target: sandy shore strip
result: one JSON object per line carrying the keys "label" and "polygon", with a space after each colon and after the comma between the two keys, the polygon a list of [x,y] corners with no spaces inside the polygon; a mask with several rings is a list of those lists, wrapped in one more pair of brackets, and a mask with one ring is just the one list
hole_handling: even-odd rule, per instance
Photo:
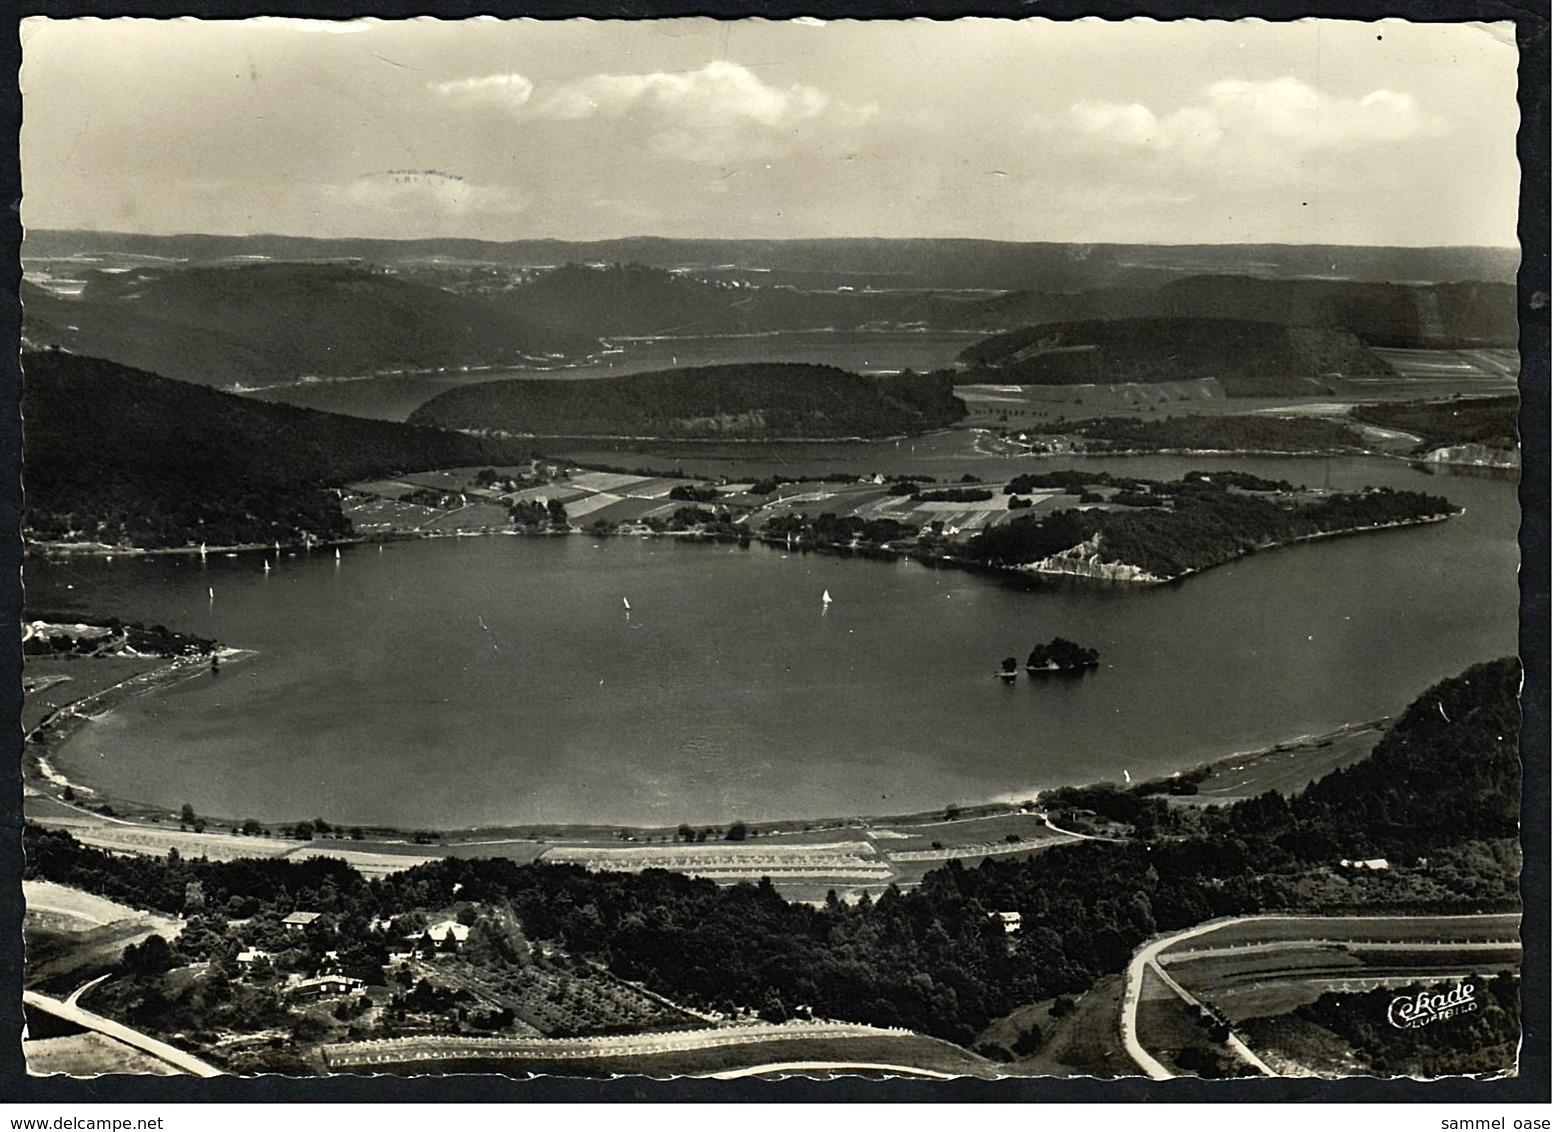
{"label": "sandy shore strip", "polygon": [[[183,658],[125,680],[57,709],[49,718],[48,735],[31,734],[26,768],[30,790],[23,809],[30,821],[67,830],[81,842],[112,852],[164,855],[172,847],[184,855],[221,860],[245,857],[335,857],[370,875],[383,875],[452,856],[571,862],[598,869],[668,868],[731,883],[766,876],[794,884],[832,881],[846,887],[884,885],[892,875],[897,883],[915,883],[921,874],[951,859],[1043,851],[1068,841],[1043,828],[1034,801],[1040,789],[1006,792],[1002,798],[960,807],[956,817],[945,811],[868,817],[848,816],[755,823],[742,841],[678,842],[672,827],[628,829],[584,824],[471,829],[416,833],[375,827],[350,840],[338,831],[306,841],[283,835],[240,835],[238,819],[204,816],[204,832],[182,829],[165,809],[114,797],[109,813],[97,812],[103,800],[88,785],[71,782],[49,763],[48,755],[82,723],[138,695],[209,672],[209,658]],[[1272,789],[1291,792],[1339,767],[1365,757],[1392,721],[1388,717],[1298,736],[1259,749],[1235,752],[1152,781],[1163,785],[1177,779],[1198,782],[1198,794],[1167,796],[1178,805],[1223,804]],[[258,654],[247,650],[224,649],[218,655],[233,662]],[[293,823],[270,822],[272,829],[290,828]],[[61,798],[68,785],[77,800]],[[1107,785],[1103,778],[1080,786]]]}
{"label": "sandy shore strip", "polygon": [[[100,718],[121,704],[152,691],[175,685],[211,672],[214,659],[227,666],[260,655],[254,650],[221,647],[211,654],[174,658],[162,666],[140,673],[60,707],[49,713],[26,735],[23,760],[24,784],[29,777],[40,778],[54,792],[72,791],[75,796],[93,798],[98,793],[88,784],[72,781],[50,762],[50,756],[87,722]],[[93,814],[102,820],[114,820],[104,815]],[[32,783],[43,790],[41,783]]]}

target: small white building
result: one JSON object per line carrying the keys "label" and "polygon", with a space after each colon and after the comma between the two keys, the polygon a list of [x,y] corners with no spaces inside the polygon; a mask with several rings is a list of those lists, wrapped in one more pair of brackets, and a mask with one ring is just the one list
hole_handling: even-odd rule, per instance
{"label": "small white building", "polygon": [[1345,868],[1381,871],[1389,869],[1389,862],[1383,858],[1372,858],[1355,860],[1347,859],[1341,860],[1340,865]]}
{"label": "small white building", "polygon": [[990,913],[989,918],[998,920],[1002,925],[1005,934],[1018,934],[1022,928],[1022,914],[1015,911],[1001,911],[994,913]]}
{"label": "small white building", "polygon": [[335,973],[302,980],[288,989],[290,994],[301,996],[321,996],[346,994],[361,988],[365,983],[360,979]]}

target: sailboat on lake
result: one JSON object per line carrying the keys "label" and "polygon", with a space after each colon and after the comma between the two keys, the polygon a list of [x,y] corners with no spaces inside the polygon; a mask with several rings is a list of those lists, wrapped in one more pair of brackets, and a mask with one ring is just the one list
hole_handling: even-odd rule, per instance
{"label": "sailboat on lake", "polygon": [[822,596],[822,605],[826,610],[832,603],[832,599],[827,589],[824,589]]}

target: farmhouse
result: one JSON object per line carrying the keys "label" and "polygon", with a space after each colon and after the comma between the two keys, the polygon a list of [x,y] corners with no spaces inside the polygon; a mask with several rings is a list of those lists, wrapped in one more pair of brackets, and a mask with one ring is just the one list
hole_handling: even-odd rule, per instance
{"label": "farmhouse", "polygon": [[283,918],[281,922],[286,930],[301,932],[320,919],[322,912],[296,911]]}
{"label": "farmhouse", "polygon": [[302,980],[290,988],[289,993],[300,996],[320,996],[345,994],[360,988],[364,985],[361,979],[336,973],[317,976],[313,978]]}
{"label": "farmhouse", "polygon": [[453,920],[446,920],[431,925],[419,936],[415,937],[414,950],[417,954],[458,951],[467,939],[470,928]]}

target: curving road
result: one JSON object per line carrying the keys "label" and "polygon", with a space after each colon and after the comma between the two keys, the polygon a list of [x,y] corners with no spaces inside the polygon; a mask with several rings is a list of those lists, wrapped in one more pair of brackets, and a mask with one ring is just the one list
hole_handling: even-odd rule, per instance
{"label": "curving road", "polygon": [[23,991],[24,1004],[147,1053],[185,1073],[204,1078],[224,1076],[222,1071],[181,1050],[121,1024],[80,1008],[76,1002],[83,993],[101,982],[101,977],[80,988],[64,1002],[30,991]]}

